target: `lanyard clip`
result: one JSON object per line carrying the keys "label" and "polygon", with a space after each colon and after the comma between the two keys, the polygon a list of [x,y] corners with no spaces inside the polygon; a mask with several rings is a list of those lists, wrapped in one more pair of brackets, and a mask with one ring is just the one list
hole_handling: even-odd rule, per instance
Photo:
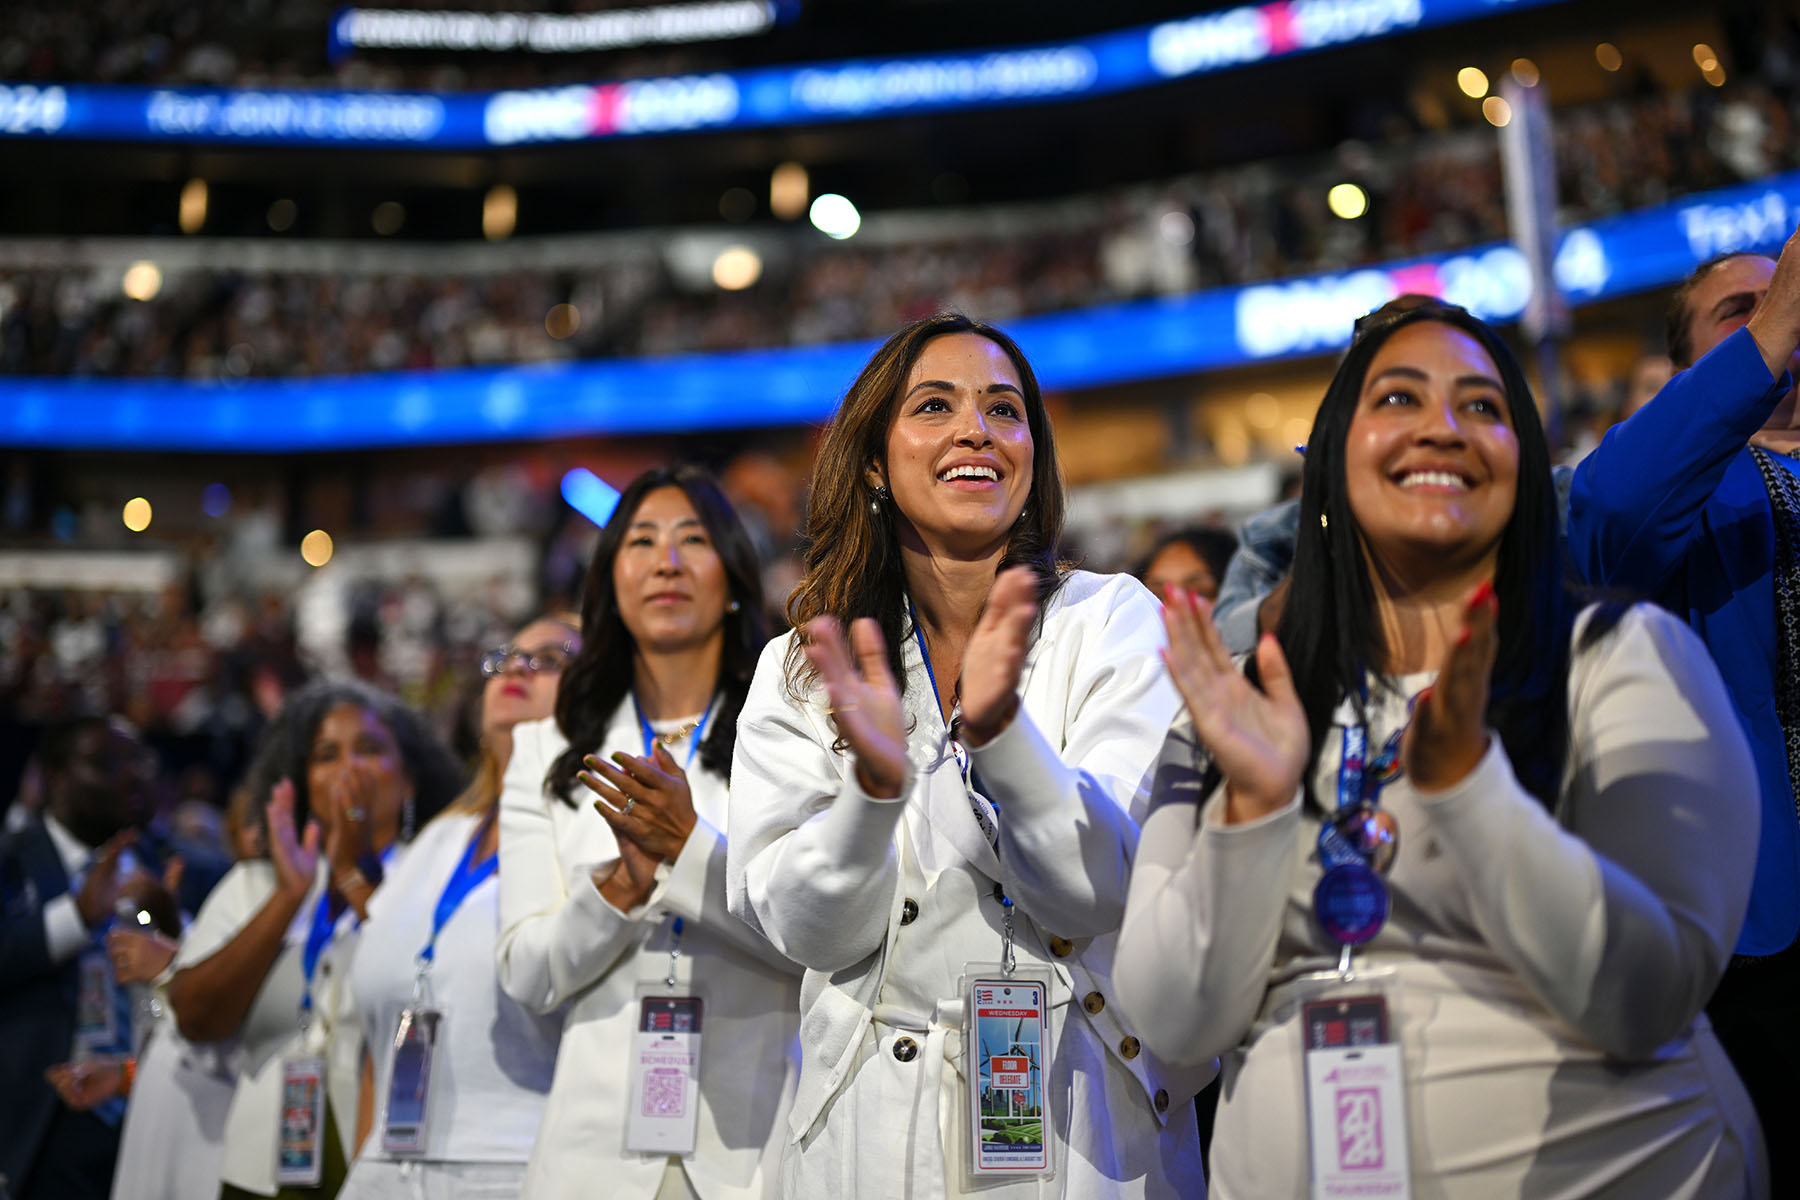
{"label": "lanyard clip", "polygon": [[674,920],[672,926],[672,940],[668,973],[664,981],[666,987],[672,988],[676,986],[677,965],[680,954],[680,947],[684,924],[683,919],[677,915]]}
{"label": "lanyard clip", "polygon": [[1002,965],[1003,975],[1010,977],[1015,973],[1016,961],[1014,941],[1014,906],[1009,897],[1002,895],[1000,901],[1002,909],[1003,935],[1003,946]]}

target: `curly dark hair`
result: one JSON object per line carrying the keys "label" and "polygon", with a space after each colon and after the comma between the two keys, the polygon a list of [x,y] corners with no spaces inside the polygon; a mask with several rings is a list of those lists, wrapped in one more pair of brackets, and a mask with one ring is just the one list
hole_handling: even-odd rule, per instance
{"label": "curly dark hair", "polygon": [[349,703],[376,715],[396,739],[404,769],[413,786],[414,824],[405,836],[417,831],[458,796],[467,782],[462,768],[420,714],[390,695],[358,682],[320,679],[291,694],[263,732],[243,782],[266,833],[266,806],[275,783],[287,778],[295,786],[295,826],[302,829],[311,815],[307,765],[313,739],[328,712]]}

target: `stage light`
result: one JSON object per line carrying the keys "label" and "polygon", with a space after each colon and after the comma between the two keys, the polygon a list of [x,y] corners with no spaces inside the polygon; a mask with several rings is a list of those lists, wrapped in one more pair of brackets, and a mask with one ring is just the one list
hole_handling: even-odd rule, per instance
{"label": "stage light", "polygon": [[517,217],[517,194],[511,186],[500,184],[490,188],[484,197],[482,219],[483,234],[489,240],[502,240],[514,233]]}
{"label": "stage light", "polygon": [[1458,70],[1457,83],[1460,90],[1470,98],[1481,98],[1488,93],[1490,84],[1487,75],[1477,67],[1468,66]]}
{"label": "stage light", "polygon": [[1496,127],[1504,127],[1509,123],[1512,117],[1512,110],[1510,104],[1502,97],[1496,95],[1487,97],[1482,104],[1482,111],[1484,116],[1490,124]]}
{"label": "stage light", "polygon": [[231,492],[225,484],[216,482],[209,485],[204,489],[202,499],[202,511],[210,517],[217,518],[221,517],[229,510],[231,503]]}
{"label": "stage light", "polygon": [[178,206],[178,224],[184,234],[195,234],[205,225],[208,209],[208,186],[202,178],[189,179],[181,191]]}
{"label": "stage light", "polygon": [[743,246],[731,246],[722,251],[713,262],[712,277],[717,286],[725,290],[736,291],[745,289],[756,283],[762,272],[763,262],[753,249]]}
{"label": "stage light", "polygon": [[1696,43],[1692,49],[1692,56],[1696,65],[1703,74],[1719,66],[1717,55],[1709,45],[1704,43]]}
{"label": "stage light", "polygon": [[1179,210],[1171,210],[1163,214],[1159,219],[1159,232],[1162,239],[1171,245],[1184,246],[1191,244],[1195,234],[1194,222],[1187,212]]}
{"label": "stage light", "polygon": [[560,492],[567,503],[598,527],[604,527],[616,507],[621,493],[585,467],[577,467],[567,471],[561,481]]}
{"label": "stage light", "polygon": [[297,206],[291,199],[283,198],[275,201],[269,206],[266,215],[267,224],[271,230],[278,233],[285,232],[293,226],[297,217]]}
{"label": "stage light", "polygon": [[1511,73],[1516,82],[1525,87],[1534,87],[1540,82],[1541,76],[1539,69],[1532,60],[1522,57],[1514,60],[1511,66]]}
{"label": "stage light", "polygon": [[127,501],[123,508],[122,515],[123,522],[127,529],[135,533],[142,532],[149,527],[152,519],[152,508],[148,500],[142,497],[136,497]]}
{"label": "stage light", "polygon": [[741,223],[747,221],[754,215],[756,202],[754,196],[747,188],[733,187],[725,191],[721,196],[719,207],[721,217],[730,223]]}
{"label": "stage light", "polygon": [[304,536],[301,542],[301,554],[304,561],[315,568],[325,566],[331,559],[334,552],[334,545],[331,536],[322,529],[315,529]]}
{"label": "stage light", "polygon": [[1604,42],[1597,45],[1595,49],[1596,62],[1605,70],[1609,72],[1616,72],[1621,69],[1623,60],[1622,55],[1616,46],[1610,43]]}
{"label": "stage light", "polygon": [[580,311],[574,306],[565,302],[550,307],[545,318],[545,331],[554,339],[562,340],[572,336],[579,330],[581,322]]}
{"label": "stage light", "polygon": [[405,220],[405,211],[402,205],[394,201],[384,201],[376,206],[371,215],[371,226],[378,235],[390,236],[401,229]]}
{"label": "stage light", "polygon": [[130,265],[124,273],[121,282],[122,291],[129,298],[140,301],[149,301],[159,293],[163,280],[162,273],[156,264],[147,260],[140,260]]}
{"label": "stage light", "polygon": [[1342,219],[1350,220],[1358,218],[1366,213],[1368,206],[1367,195],[1361,187],[1353,183],[1344,182],[1334,186],[1328,191],[1327,202],[1331,212]]}
{"label": "stage light", "polygon": [[770,183],[770,208],[773,215],[782,220],[796,219],[806,211],[810,192],[810,181],[806,168],[797,162],[783,162],[772,171]]}
{"label": "stage light", "polygon": [[1711,86],[1722,87],[1726,81],[1726,74],[1720,65],[1714,62],[1711,69],[1703,72],[1703,77]]}
{"label": "stage light", "polygon": [[842,241],[851,237],[860,229],[861,217],[853,203],[846,197],[833,193],[824,193],[814,200],[810,208],[809,217],[813,225],[828,236]]}

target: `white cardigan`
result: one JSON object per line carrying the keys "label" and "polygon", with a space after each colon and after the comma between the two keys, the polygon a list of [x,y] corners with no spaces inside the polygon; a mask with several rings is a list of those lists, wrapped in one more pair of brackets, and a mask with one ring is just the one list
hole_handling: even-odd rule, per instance
{"label": "white cardigan", "polygon": [[[694,760],[687,774],[698,821],[678,859],[659,868],[657,889],[643,906],[622,914],[603,899],[590,876],[619,855],[611,828],[592,808],[593,796],[577,784],[574,806],[544,793],[545,775],[567,744],[551,718],[517,726],[501,799],[500,936],[497,949],[500,984],[516,1001],[541,1013],[569,1005],[545,1115],[528,1173],[528,1197],[655,1196],[668,1160],[625,1153],[624,1123],[640,983],[661,982],[668,970],[673,918],[684,918],[678,983],[696,988],[704,1000],[698,1142],[683,1164],[694,1189],[703,1197],[762,1197],[780,1149],[782,1122],[794,1081],[797,969],[727,910],[725,900],[726,782]],[[642,735],[632,704],[623,703],[594,754],[643,753]]]}
{"label": "white cardigan", "polygon": [[[1023,669],[1020,712],[1006,730],[971,755],[1000,812],[998,858],[975,822],[914,638],[902,645],[910,774],[900,800],[873,800],[858,786],[852,755],[832,749],[837,738],[819,685],[797,702],[789,692],[785,668],[792,633],[766,648],[742,716],[736,752],[729,863],[732,908],[808,969],[801,990],[803,1064],[789,1129],[794,1142],[806,1136],[854,1071],[902,921],[901,832],[942,863],[956,859],[1002,883],[1021,914],[1018,960],[1046,962],[1075,996],[1110,992],[1111,961],[1153,765],[1178,701],[1156,652],[1162,640],[1158,605],[1142,586],[1128,577],[1072,572],[1048,604]],[[1177,1071],[1144,1054],[1121,1054],[1129,1034],[1113,1004],[1091,1014],[1076,1004],[1072,1013],[1134,1078],[1165,1121],[1193,1121],[1186,1102],[1213,1076],[1212,1065]],[[995,961],[1000,945],[973,921],[968,942],[948,952],[972,961]]]}

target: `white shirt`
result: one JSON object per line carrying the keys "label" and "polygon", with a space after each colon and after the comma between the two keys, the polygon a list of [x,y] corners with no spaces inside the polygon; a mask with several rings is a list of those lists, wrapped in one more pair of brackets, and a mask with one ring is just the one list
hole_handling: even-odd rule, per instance
{"label": "white shirt", "polygon": [[[619,855],[610,826],[592,809],[592,795],[577,784],[573,805],[544,795],[544,778],[566,743],[551,719],[517,725],[501,803],[501,836],[499,977],[509,996],[541,1013],[569,1006],[554,1080],[524,1194],[534,1200],[549,1197],[653,1197],[662,1185],[668,1160],[624,1153],[629,1058],[639,1010],[639,984],[660,986],[670,967],[673,920],[683,919],[677,986],[696,989],[704,1001],[697,1150],[681,1163],[694,1191],[706,1200],[762,1197],[780,1148],[793,1089],[798,969],[730,913],[725,904],[725,839],[728,799],[726,781],[694,760],[687,776],[698,821],[676,861],[659,868],[657,888],[643,906],[622,914],[601,896],[591,877]],[[595,754],[645,752],[636,709],[628,702],[619,705]]]}
{"label": "white shirt", "polygon": [[[431,1063],[425,1151],[420,1157],[433,1160],[526,1163],[537,1136],[556,1058],[561,1020],[531,1013],[500,991],[495,965],[500,889],[497,875],[490,875],[463,898],[436,939],[424,1004],[444,1014]],[[441,815],[425,827],[370,901],[370,915],[359,936],[351,966],[351,982],[375,1073],[374,1120],[361,1157],[382,1159],[382,1122],[392,1063],[390,1049],[401,1009],[412,1002],[417,958],[430,938],[436,906],[483,819],[469,813]]]}
{"label": "white shirt", "polygon": [[52,962],[62,963],[78,954],[90,944],[93,936],[80,915],[76,897],[80,876],[92,858],[92,849],[83,843],[46,811],[43,815],[43,823],[69,879],[71,890],[46,902],[43,909],[47,950]]}
{"label": "white shirt", "polygon": [[[282,1059],[295,1054],[322,1054],[326,1057],[328,1094],[341,1143],[347,1154],[354,1143],[360,1086],[361,1032],[345,977],[355,937],[355,911],[346,909],[318,963],[312,987],[313,1007],[309,1032],[303,1037],[300,1028],[300,1007],[306,988],[302,964],[303,952],[318,899],[326,886],[328,866],[321,858],[318,876],[287,931],[284,947],[266,975],[237,1034],[223,1044],[240,1077],[227,1120],[221,1181],[262,1195],[274,1195]],[[187,933],[176,959],[177,970],[205,960],[231,941],[275,894],[276,872],[268,860],[250,860],[237,863],[213,889]]]}

